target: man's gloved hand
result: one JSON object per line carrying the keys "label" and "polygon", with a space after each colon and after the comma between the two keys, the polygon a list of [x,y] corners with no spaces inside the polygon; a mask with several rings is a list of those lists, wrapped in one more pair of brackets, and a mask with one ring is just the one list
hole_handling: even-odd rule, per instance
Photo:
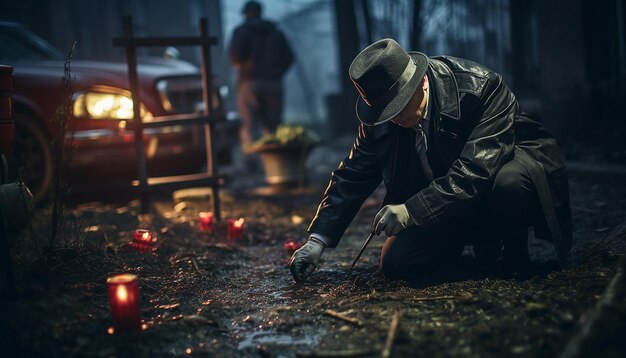
{"label": "man's gloved hand", "polygon": [[402,230],[414,224],[405,205],[403,203],[398,205],[386,205],[378,212],[374,220],[374,229],[377,236],[384,231],[387,237],[393,236]]}
{"label": "man's gloved hand", "polygon": [[290,269],[292,274],[297,282],[302,282],[306,280],[310,274],[314,271],[318,264],[325,248],[325,244],[318,240],[310,237],[306,244],[304,244],[301,248],[294,252],[290,262]]}

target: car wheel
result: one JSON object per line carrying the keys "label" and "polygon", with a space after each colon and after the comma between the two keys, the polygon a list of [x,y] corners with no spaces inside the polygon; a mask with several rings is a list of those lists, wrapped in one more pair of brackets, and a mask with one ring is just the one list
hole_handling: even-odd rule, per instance
{"label": "car wheel", "polygon": [[10,178],[14,180],[18,179],[25,183],[32,192],[35,202],[40,203],[46,198],[52,182],[53,176],[53,166],[52,155],[49,143],[49,137],[36,121],[25,114],[15,113],[14,117],[15,123],[15,133],[13,153],[8,157]]}

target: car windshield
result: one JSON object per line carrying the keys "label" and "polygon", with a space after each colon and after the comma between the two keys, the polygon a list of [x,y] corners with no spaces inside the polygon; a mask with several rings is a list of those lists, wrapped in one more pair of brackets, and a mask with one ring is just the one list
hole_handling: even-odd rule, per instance
{"label": "car windshield", "polygon": [[34,60],[62,60],[64,57],[62,53],[39,36],[19,26],[0,24],[0,60],[7,61]]}

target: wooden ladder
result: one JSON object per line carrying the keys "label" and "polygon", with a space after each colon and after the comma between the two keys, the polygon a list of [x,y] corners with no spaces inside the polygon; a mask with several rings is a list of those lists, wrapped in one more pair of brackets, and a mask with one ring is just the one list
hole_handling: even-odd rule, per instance
{"label": "wooden ladder", "polygon": [[[136,158],[138,167],[138,179],[133,181],[132,185],[138,189],[141,201],[141,212],[146,214],[149,210],[149,193],[158,188],[178,188],[194,186],[206,186],[211,187],[213,196],[213,211],[217,220],[221,220],[220,211],[219,188],[223,183],[223,178],[219,176],[214,147],[214,140],[215,124],[219,121],[225,121],[225,115],[215,115],[211,98],[212,84],[210,46],[217,44],[217,38],[208,36],[208,25],[206,17],[199,20],[199,37],[134,37],[131,17],[126,15],[123,19],[124,36],[112,39],[114,47],[125,47],[128,69],[128,75],[133,104],[133,121],[129,125],[133,129]],[[137,67],[137,47],[166,47],[168,46],[201,46],[201,66],[203,113],[159,116],[153,118],[148,122],[143,122],[141,115],[141,95]],[[147,177],[146,158],[143,140],[143,130],[148,128],[187,125],[203,124],[207,165],[207,171],[202,173],[161,177]]]}

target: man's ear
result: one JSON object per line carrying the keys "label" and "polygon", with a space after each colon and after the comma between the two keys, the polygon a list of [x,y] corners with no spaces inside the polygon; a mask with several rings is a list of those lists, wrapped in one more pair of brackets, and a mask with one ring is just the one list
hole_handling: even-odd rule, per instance
{"label": "man's ear", "polygon": [[422,87],[425,91],[427,89],[429,84],[428,79],[428,78],[425,74],[422,81]]}

